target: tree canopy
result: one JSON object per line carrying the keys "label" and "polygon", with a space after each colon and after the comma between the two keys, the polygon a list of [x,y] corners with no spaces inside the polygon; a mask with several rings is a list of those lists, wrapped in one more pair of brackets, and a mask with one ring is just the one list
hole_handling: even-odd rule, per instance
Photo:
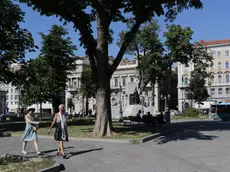
{"label": "tree canopy", "polygon": [[206,84],[207,84],[206,80],[208,80],[212,77],[211,75],[207,70],[209,67],[213,65],[213,57],[211,56],[207,53],[207,49],[198,43],[197,42],[194,46],[193,60],[192,61],[194,65],[194,70],[190,73],[191,77],[189,87],[189,91],[191,91],[192,95],[192,99],[199,103],[207,99],[209,95],[207,89]]}
{"label": "tree canopy", "polygon": [[[51,29],[47,35],[41,33],[42,39],[42,45],[41,52],[38,58],[29,61],[26,65],[22,67],[18,74],[22,77],[17,85],[21,86],[23,99],[24,99],[32,103],[39,102],[49,101],[53,103],[53,106],[58,106],[58,103],[54,103],[57,101],[57,96],[66,89],[67,77],[71,70],[76,69],[75,62],[77,58],[74,55],[73,51],[76,50],[76,46],[73,45],[71,40],[69,37],[65,38],[68,33],[62,26],[53,25]],[[26,80],[23,79],[26,78]]]}
{"label": "tree canopy", "polygon": [[17,62],[20,63],[24,61],[25,56],[26,52],[29,52],[34,51],[35,45],[34,47],[34,42],[31,34],[28,30],[24,29],[19,26],[20,23],[23,22],[24,17],[24,13],[17,4],[13,4],[11,0],[1,0],[0,3],[0,58],[0,82],[10,82],[15,79],[15,77],[14,73],[10,69],[10,65]]}

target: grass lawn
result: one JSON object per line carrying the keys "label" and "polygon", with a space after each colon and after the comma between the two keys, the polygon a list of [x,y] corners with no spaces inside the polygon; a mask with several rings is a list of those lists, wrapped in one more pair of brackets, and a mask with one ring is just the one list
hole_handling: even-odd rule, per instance
{"label": "grass lawn", "polygon": [[[158,130],[155,128],[150,128],[135,124],[131,125],[123,125],[123,123],[115,122],[113,122],[113,126],[116,133],[111,137],[109,138],[118,139],[138,139],[156,132]],[[68,132],[70,137],[92,137],[91,133],[92,133],[94,125],[94,120],[92,119],[78,119],[68,123]],[[23,133],[25,126],[25,122],[23,121],[18,121],[16,122],[10,122],[0,123],[0,132],[11,132],[17,134],[23,134]],[[48,128],[52,122],[48,121],[44,121],[40,123],[40,127],[38,131],[38,135],[47,135]],[[52,130],[51,136],[52,135],[53,135],[55,131],[55,126]]]}
{"label": "grass lawn", "polygon": [[190,117],[182,116],[176,115],[178,116],[175,116],[171,119],[174,120],[198,120],[207,119],[210,117],[206,116],[194,117]]}
{"label": "grass lawn", "polygon": [[2,158],[0,158],[0,171],[3,172],[35,172],[39,170],[53,166],[55,163],[55,161],[51,159],[43,159],[43,161],[39,162],[28,161],[20,162],[8,162],[6,161]]}

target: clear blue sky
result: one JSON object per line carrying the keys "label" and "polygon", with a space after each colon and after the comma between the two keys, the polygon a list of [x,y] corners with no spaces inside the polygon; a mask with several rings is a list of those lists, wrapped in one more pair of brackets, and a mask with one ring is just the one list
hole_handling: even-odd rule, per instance
{"label": "clear blue sky", "polygon": [[[184,27],[189,26],[194,32],[193,41],[206,40],[226,39],[230,38],[230,23],[229,21],[230,17],[229,8],[230,4],[230,0],[202,0],[204,4],[204,8],[201,10],[197,10],[189,9],[178,15],[177,19],[173,22],[176,24],[180,24]],[[41,36],[37,33],[41,32],[46,33],[50,29],[53,24],[61,24],[57,17],[52,17],[40,16],[40,14],[32,10],[32,8],[28,7],[24,4],[19,5],[26,14],[24,20],[26,22],[21,24],[22,27],[28,29],[32,34],[36,45],[41,46]],[[111,28],[114,30],[114,43],[110,47],[109,51],[110,55],[115,56],[119,49],[116,45],[118,39],[118,35],[120,31],[126,28],[125,24],[119,23],[113,23]],[[72,24],[68,24],[66,27],[70,33],[69,35],[72,39],[72,40],[77,46],[79,51],[76,51],[76,55],[80,56],[84,56],[85,50],[80,47],[78,39],[79,35],[74,30]],[[158,18],[161,27],[163,32],[165,30],[165,26],[164,17]],[[26,58],[35,58],[39,54],[39,50],[34,53],[28,53]],[[160,36],[162,39],[162,32]]]}

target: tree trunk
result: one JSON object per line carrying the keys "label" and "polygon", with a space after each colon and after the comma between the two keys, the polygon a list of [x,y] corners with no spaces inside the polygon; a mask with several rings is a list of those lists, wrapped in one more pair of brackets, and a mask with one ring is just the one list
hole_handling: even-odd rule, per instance
{"label": "tree trunk", "polygon": [[111,114],[110,93],[110,78],[109,74],[108,57],[108,47],[109,29],[108,25],[104,19],[103,23],[100,18],[101,16],[97,18],[97,30],[98,36],[96,52],[97,50],[97,79],[98,85],[96,94],[96,98],[97,106],[96,108],[97,116],[93,132],[93,135],[101,137],[104,136],[111,136],[112,134],[112,123]]}

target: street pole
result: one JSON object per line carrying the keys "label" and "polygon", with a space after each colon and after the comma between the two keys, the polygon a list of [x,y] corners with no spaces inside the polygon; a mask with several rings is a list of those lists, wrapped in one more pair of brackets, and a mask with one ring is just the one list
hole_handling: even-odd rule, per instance
{"label": "street pole", "polygon": [[122,87],[120,83],[120,98],[119,102],[120,104],[120,108],[119,112],[120,116],[119,122],[123,122],[123,116],[122,103],[121,97],[122,91]]}
{"label": "street pole", "polygon": [[182,75],[182,86],[181,90],[182,94],[182,103],[181,101],[182,107],[182,114],[184,110],[183,95],[184,93],[183,90],[183,82],[184,80]]}
{"label": "street pole", "polygon": [[211,119],[211,81],[208,82],[209,90],[209,119]]}
{"label": "street pole", "polygon": [[144,96],[142,94],[142,100],[141,98],[142,103],[141,101],[142,109],[142,117],[144,114],[144,109],[143,105],[144,101]]}

